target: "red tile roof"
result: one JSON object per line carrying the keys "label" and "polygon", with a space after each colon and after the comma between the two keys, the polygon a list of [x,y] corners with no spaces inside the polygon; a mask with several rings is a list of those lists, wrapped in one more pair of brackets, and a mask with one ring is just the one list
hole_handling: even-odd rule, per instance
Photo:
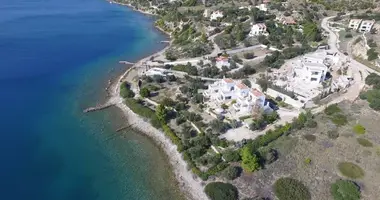
{"label": "red tile roof", "polygon": [[225,78],[224,80],[223,78],[224,82],[229,83],[233,83],[234,81],[233,80],[229,78]]}
{"label": "red tile roof", "polygon": [[216,61],[228,61],[228,57],[222,56],[220,56],[216,58]]}
{"label": "red tile roof", "polygon": [[252,89],[251,92],[254,96],[258,97],[263,96],[263,92],[262,94],[259,90],[255,89]]}
{"label": "red tile roof", "polygon": [[259,23],[256,25],[260,28],[266,28],[266,25],[263,23]]}
{"label": "red tile roof", "polygon": [[244,83],[240,83],[236,85],[239,89],[248,89],[248,85],[247,87]]}

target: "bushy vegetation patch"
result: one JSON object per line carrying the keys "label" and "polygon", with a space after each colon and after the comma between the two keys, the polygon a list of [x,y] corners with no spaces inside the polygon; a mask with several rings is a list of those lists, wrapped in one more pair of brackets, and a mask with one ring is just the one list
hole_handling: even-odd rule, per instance
{"label": "bushy vegetation patch", "polygon": [[241,172],[241,168],[236,166],[230,166],[226,168],[223,172],[224,177],[229,180],[233,180],[237,178],[237,176],[238,178]]}
{"label": "bushy vegetation patch", "polygon": [[219,182],[214,182],[207,184],[204,190],[208,197],[212,200],[237,200],[238,198],[238,191],[236,187],[231,184],[227,183]]}
{"label": "bushy vegetation patch", "polygon": [[360,135],[365,134],[366,130],[365,127],[360,124],[356,124],[353,128],[353,130],[356,134]]}
{"label": "bushy vegetation patch", "polygon": [[373,145],[369,140],[362,138],[357,138],[358,143],[363,146],[366,147],[372,147]]}
{"label": "bushy vegetation patch", "polygon": [[307,134],[303,136],[306,140],[314,142],[316,140],[316,136],[315,136],[311,134]]}
{"label": "bushy vegetation patch", "polygon": [[353,182],[348,180],[337,180],[336,182],[331,185],[331,189],[330,189],[332,197],[333,195],[334,200],[359,200],[361,196],[360,188]]}
{"label": "bushy vegetation patch", "polygon": [[324,112],[325,114],[330,116],[334,114],[342,112],[341,111],[341,110],[338,106],[337,104],[334,104],[330,105],[324,109]]}
{"label": "bushy vegetation patch", "polygon": [[349,178],[357,179],[358,178],[362,178],[364,176],[364,172],[362,168],[359,166],[353,163],[349,162],[342,162],[338,164],[338,168],[339,170],[342,174],[343,175]]}
{"label": "bushy vegetation patch", "polygon": [[337,114],[333,114],[330,118],[331,120],[335,125],[342,126],[346,124],[347,124],[348,121],[346,116],[344,114],[338,113]]}
{"label": "bushy vegetation patch", "polygon": [[380,109],[380,76],[374,73],[372,73],[366,77],[365,82],[368,85],[372,86],[373,88],[364,92],[361,93],[360,96],[361,99],[369,101],[368,102],[370,107],[375,110],[379,111]]}
{"label": "bushy vegetation patch", "polygon": [[276,195],[279,200],[309,200],[311,199],[311,195],[308,188],[301,182],[295,179],[289,178],[280,178],[275,182],[274,186],[274,190]]}
{"label": "bushy vegetation patch", "polygon": [[130,85],[126,82],[125,82],[121,84],[120,87],[120,96],[124,98],[132,98],[136,95],[135,94],[130,88]]}

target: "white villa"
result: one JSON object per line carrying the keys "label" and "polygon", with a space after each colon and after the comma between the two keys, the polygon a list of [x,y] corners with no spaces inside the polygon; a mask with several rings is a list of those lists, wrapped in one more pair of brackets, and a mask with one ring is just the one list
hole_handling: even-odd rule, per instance
{"label": "white villa", "polygon": [[263,23],[260,23],[252,25],[251,30],[249,34],[250,37],[261,35],[266,33],[266,25]]}
{"label": "white villa", "polygon": [[209,88],[203,92],[203,95],[210,100],[210,102],[221,104],[233,101],[234,100],[237,102],[233,104],[233,109],[241,114],[248,114],[252,112],[254,108],[263,108],[265,103],[265,95],[257,89],[253,89],[240,82],[235,82],[234,80],[228,78],[215,82],[207,87]]}
{"label": "white villa", "polygon": [[230,67],[230,65],[229,58],[224,56],[220,56],[216,58],[216,67],[219,67],[217,68],[222,69],[223,66]]}
{"label": "white villa", "polygon": [[320,50],[313,53],[307,54],[301,57],[290,60],[283,65],[280,69],[273,73],[275,79],[274,84],[290,92],[294,92],[294,93],[297,98],[301,103],[305,103],[313,98],[317,96],[322,92],[323,88],[322,82],[324,82],[329,71],[329,66],[338,64],[339,58],[335,56],[327,54],[326,50]]}
{"label": "white villa", "polygon": [[306,55],[301,58],[301,60],[300,64],[297,64],[293,66],[293,71],[295,75],[296,76],[306,82],[312,84],[318,84],[322,82],[325,78],[328,71],[328,67],[325,65],[324,58],[321,58],[313,57],[309,55]]}
{"label": "white villa", "polygon": [[370,32],[372,28],[375,23],[375,20],[363,20],[361,23],[358,31],[361,32]]}
{"label": "white villa", "polygon": [[351,19],[349,23],[348,27],[356,31],[363,32],[370,32],[372,28],[375,23],[375,20],[369,20],[355,19]]}
{"label": "white villa", "polygon": [[362,20],[360,19],[351,19],[349,23],[348,27],[354,30],[357,30],[358,29],[360,24]]}
{"label": "white villa", "polygon": [[222,11],[217,10],[217,11],[212,12],[210,16],[210,21],[217,20],[218,18],[222,18],[224,16]]}

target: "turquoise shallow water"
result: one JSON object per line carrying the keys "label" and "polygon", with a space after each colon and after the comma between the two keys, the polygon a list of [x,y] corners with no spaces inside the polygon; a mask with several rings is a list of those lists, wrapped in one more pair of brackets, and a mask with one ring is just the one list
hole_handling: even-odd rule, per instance
{"label": "turquoise shallow water", "polygon": [[134,12],[127,8],[99,0],[69,0],[65,1],[51,0],[3,0],[0,4],[0,105],[1,138],[0,143],[0,199],[9,200],[29,199],[34,200],[80,200],[157,199],[181,199],[179,192],[165,157],[150,140],[132,131],[123,135],[114,131],[126,123],[117,109],[84,115],[82,109],[94,105],[104,98],[104,89],[110,79],[124,71],[127,67],[117,64],[118,60],[136,60],[163,47],[159,42],[165,38],[152,27],[152,19]]}

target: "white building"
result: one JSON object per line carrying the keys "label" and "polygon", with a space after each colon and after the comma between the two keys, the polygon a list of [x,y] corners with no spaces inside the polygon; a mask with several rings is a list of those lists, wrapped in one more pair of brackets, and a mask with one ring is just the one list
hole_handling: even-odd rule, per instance
{"label": "white building", "polygon": [[266,33],[266,25],[263,23],[260,23],[252,25],[249,35],[251,37],[261,35]]}
{"label": "white building", "polygon": [[360,19],[351,19],[349,23],[348,27],[354,30],[358,30],[360,24],[362,20]]}
{"label": "white building", "polygon": [[240,82],[236,82],[229,78],[225,78],[225,79],[215,82],[207,87],[209,88],[202,93],[207,98],[212,102],[216,102],[220,104],[227,103],[233,100],[237,101],[233,105],[234,110],[241,113],[247,113],[252,112],[253,107],[257,107],[261,108],[264,107],[265,101],[265,95],[256,89],[252,89]]}
{"label": "white building", "polygon": [[268,10],[267,5],[268,4],[261,3],[263,4],[259,4],[259,5],[255,7],[262,11],[266,12]]}
{"label": "white building", "polygon": [[324,58],[320,58],[314,57],[310,55],[305,55],[301,60],[301,65],[297,65],[293,66],[293,71],[295,75],[296,76],[300,79],[307,83],[319,85],[321,82],[325,80],[326,74],[328,72],[328,68],[325,64]]}
{"label": "white building", "polygon": [[168,70],[160,68],[152,68],[150,69],[144,73],[144,75],[149,76],[153,76],[157,75],[165,77],[165,76],[170,75],[174,75],[168,71]]}
{"label": "white building", "polygon": [[218,18],[222,18],[224,16],[222,11],[217,10],[217,11],[212,12],[210,17],[210,21],[217,20]]}
{"label": "white building", "polygon": [[375,20],[363,20],[360,25],[359,29],[357,30],[360,32],[370,32],[372,28],[375,23]]}
{"label": "white building", "polygon": [[217,68],[222,69],[223,66],[230,67],[230,65],[229,58],[224,56],[220,56],[216,58],[216,67],[219,67]]}
{"label": "white building", "polygon": [[211,13],[212,12],[208,9],[205,9],[203,13],[203,17],[208,18],[210,17]]}

